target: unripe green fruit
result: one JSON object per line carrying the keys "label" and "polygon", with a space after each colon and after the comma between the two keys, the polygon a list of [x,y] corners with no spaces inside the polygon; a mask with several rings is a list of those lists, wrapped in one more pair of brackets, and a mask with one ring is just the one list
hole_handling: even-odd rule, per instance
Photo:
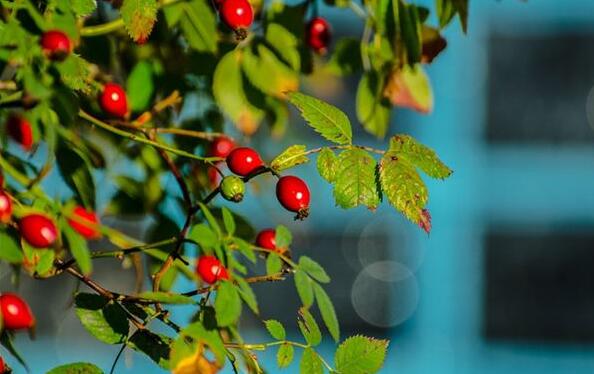
{"label": "unripe green fruit", "polygon": [[245,185],[241,178],[234,176],[227,176],[223,178],[220,184],[221,194],[226,200],[236,202],[240,202],[243,198],[245,191]]}

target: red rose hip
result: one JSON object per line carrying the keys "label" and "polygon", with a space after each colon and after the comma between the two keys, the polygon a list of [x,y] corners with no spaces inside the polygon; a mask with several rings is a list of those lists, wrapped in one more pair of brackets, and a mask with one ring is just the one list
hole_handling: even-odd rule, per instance
{"label": "red rose hip", "polygon": [[0,310],[2,314],[4,326],[5,329],[9,330],[30,329],[34,327],[35,323],[35,319],[31,310],[27,303],[17,295],[12,293],[3,293],[0,297]]}
{"label": "red rose hip", "polygon": [[128,107],[126,94],[124,90],[120,85],[113,83],[106,83],[99,97],[100,105],[103,111],[107,114],[114,117],[120,118],[124,118],[128,111]]}
{"label": "red rose hip", "polygon": [[70,54],[71,50],[71,42],[68,36],[63,32],[59,30],[51,30],[44,33],[41,37],[40,44],[45,54],[52,60],[60,61],[66,58]]}
{"label": "red rose hip", "polygon": [[226,158],[233,149],[237,147],[234,141],[227,137],[222,136],[217,138],[211,143],[208,154],[211,157],[215,157]]}
{"label": "red rose hip", "polygon": [[13,115],[8,118],[7,124],[7,129],[8,135],[26,151],[30,151],[33,145],[33,133],[31,125],[24,117]]}
{"label": "red rose hip", "polygon": [[196,266],[196,270],[201,279],[208,284],[212,284],[219,280],[228,280],[229,276],[226,269],[216,257],[212,256],[201,256],[198,261]]}
{"label": "red rose hip", "polygon": [[235,148],[227,157],[226,160],[227,165],[232,172],[237,175],[242,176],[246,176],[250,174],[263,166],[263,162],[257,152],[251,148],[245,147]]}
{"label": "red rose hip", "polygon": [[331,29],[329,24],[324,18],[320,17],[316,17],[311,20],[307,25],[306,30],[306,41],[309,47],[313,49],[317,53],[325,53],[330,43],[331,37]]}
{"label": "red rose hip", "polygon": [[279,179],[276,186],[276,194],[279,201],[284,208],[290,211],[298,213],[295,219],[303,219],[307,217],[309,213],[310,192],[305,182],[299,178],[294,176],[284,176]]}
{"label": "red rose hip", "polygon": [[57,238],[58,234],[55,224],[51,219],[41,214],[29,214],[21,219],[19,223],[19,229],[22,236],[31,246],[38,248],[45,248],[51,246]]}
{"label": "red rose hip", "polygon": [[72,212],[72,217],[68,219],[68,222],[71,227],[80,234],[87,239],[97,239],[101,237],[100,231],[95,226],[100,222],[95,212],[88,210],[81,206],[76,206]]}
{"label": "red rose hip", "polygon": [[276,242],[275,238],[276,234],[275,230],[268,228],[270,229],[265,229],[258,233],[257,237],[256,238],[256,245],[259,247],[271,250],[275,250],[276,248]]}
{"label": "red rose hip", "polygon": [[9,222],[12,216],[13,209],[12,204],[12,202],[10,196],[4,191],[0,191],[0,222],[5,223]]}
{"label": "red rose hip", "polygon": [[219,11],[221,18],[225,24],[235,31],[236,31],[238,38],[243,39],[246,37],[246,29],[250,27],[254,18],[252,6],[247,0],[223,0],[222,4],[219,7]]}

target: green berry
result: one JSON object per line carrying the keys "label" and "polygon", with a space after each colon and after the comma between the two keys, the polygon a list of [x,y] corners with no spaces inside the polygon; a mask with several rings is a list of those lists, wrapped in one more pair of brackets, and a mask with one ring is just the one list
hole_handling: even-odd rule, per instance
{"label": "green berry", "polygon": [[222,196],[228,201],[239,202],[242,200],[245,192],[245,185],[241,178],[234,176],[225,176],[221,182],[220,187]]}

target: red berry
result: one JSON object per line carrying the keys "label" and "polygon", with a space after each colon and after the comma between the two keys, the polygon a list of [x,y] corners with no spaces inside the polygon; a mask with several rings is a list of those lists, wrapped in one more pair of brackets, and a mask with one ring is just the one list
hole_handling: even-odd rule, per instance
{"label": "red berry", "polygon": [[276,248],[276,241],[275,239],[276,233],[274,229],[265,229],[258,233],[256,240],[256,245],[259,247],[271,250],[275,250]]}
{"label": "red berry", "polygon": [[111,116],[121,118],[125,117],[128,111],[128,106],[127,101],[126,94],[124,90],[119,84],[112,83],[105,84],[102,92],[99,98],[101,107],[105,113]]}
{"label": "red berry", "polygon": [[58,233],[55,224],[51,219],[41,214],[30,214],[20,219],[19,226],[20,232],[22,236],[31,246],[39,248],[45,248],[51,246],[57,238]]}
{"label": "red berry", "polygon": [[2,357],[0,355],[0,374],[6,373],[7,369],[6,371],[6,366],[4,361]]}
{"label": "red berry", "polygon": [[211,143],[210,148],[208,154],[211,157],[215,157],[226,158],[233,149],[237,147],[234,141],[227,137],[222,136],[217,138]]}
{"label": "red berry", "polygon": [[41,38],[40,43],[43,50],[46,55],[52,60],[57,60],[59,61],[65,59],[71,51],[71,42],[67,35],[63,32],[59,30],[51,30],[44,33]]}
{"label": "red berry", "polygon": [[284,208],[290,211],[297,213],[296,219],[302,219],[308,216],[310,199],[310,192],[305,182],[299,178],[294,176],[284,176],[279,179],[276,186],[276,194],[279,201]]}
{"label": "red berry", "polygon": [[34,327],[35,323],[35,319],[31,310],[26,302],[16,294],[10,293],[3,293],[0,297],[0,309],[3,318],[4,328],[8,330],[27,329]]}
{"label": "red berry", "polygon": [[33,134],[31,125],[25,118],[18,116],[13,115],[9,117],[7,124],[7,131],[9,136],[16,142],[20,144],[25,151],[31,150],[33,143]]}
{"label": "red berry", "polygon": [[263,162],[257,152],[251,148],[245,147],[240,147],[235,149],[227,156],[226,161],[227,165],[232,172],[238,175],[242,176],[246,176],[263,166]]}
{"label": "red berry", "polygon": [[219,10],[223,22],[233,30],[237,30],[249,28],[253,21],[253,10],[250,3],[246,0],[223,0],[222,4],[220,5]]}
{"label": "red berry", "polygon": [[73,217],[69,218],[68,222],[71,227],[80,234],[87,239],[97,239],[101,237],[101,233],[97,228],[93,226],[99,223],[99,220],[95,212],[88,210],[81,206],[76,206],[73,210]]}
{"label": "red berry", "polygon": [[12,216],[13,208],[12,206],[12,202],[9,195],[4,191],[0,191],[0,222],[6,223],[9,222]]}
{"label": "red berry", "polygon": [[226,269],[216,257],[212,256],[201,256],[197,263],[196,270],[201,279],[208,284],[212,284],[219,280],[228,280],[229,276]]}
{"label": "red berry", "polygon": [[325,19],[320,17],[316,17],[311,20],[308,24],[306,28],[306,41],[309,47],[313,49],[316,53],[325,53],[330,42],[331,36],[331,29],[329,23]]}

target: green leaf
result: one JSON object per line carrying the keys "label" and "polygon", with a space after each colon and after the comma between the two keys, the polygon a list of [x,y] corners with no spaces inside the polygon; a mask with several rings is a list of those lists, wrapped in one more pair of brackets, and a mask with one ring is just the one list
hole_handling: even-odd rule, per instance
{"label": "green leaf", "polygon": [[228,208],[224,207],[222,207],[222,214],[225,228],[228,234],[232,236],[235,232],[236,228],[236,224],[233,216],[231,212]]}
{"label": "green leaf", "polygon": [[428,192],[424,183],[418,173],[415,169],[414,165],[404,158],[399,157],[398,153],[393,151],[389,151],[381,158],[379,170],[381,186],[384,194],[390,203],[408,219],[417,224],[421,221],[422,215],[422,211],[428,200]]}
{"label": "green leaf", "polygon": [[82,324],[94,337],[103,342],[109,344],[116,344],[123,343],[128,335],[129,327],[126,313],[122,307],[117,303],[111,302],[107,299],[99,295],[84,293],[78,293],[75,297],[75,311]]}
{"label": "green leaf", "polygon": [[337,108],[318,99],[298,92],[288,93],[289,101],[299,109],[303,117],[312,128],[321,135],[328,140],[338,144],[351,144],[352,140],[352,131],[350,122],[347,116]]}
{"label": "green leaf", "polygon": [[0,344],[19,362],[28,372],[29,370],[28,366],[20,354],[16,349],[13,343],[11,334],[7,330],[3,330],[0,334]]}
{"label": "green leaf", "polygon": [[216,53],[218,48],[217,44],[218,40],[217,22],[216,17],[209,3],[204,0],[191,0],[189,1],[181,2],[163,7],[163,11],[168,24],[171,28],[179,23],[189,47],[199,52]]}
{"label": "green leaf", "polygon": [[357,374],[366,373],[371,374],[376,373],[381,369],[385,357],[388,344],[388,340],[379,340],[358,335],[346,339],[338,348],[335,354],[335,360],[336,370],[342,374]]}
{"label": "green leaf", "polygon": [[335,309],[329,297],[322,287],[318,284],[314,283],[313,287],[318,306],[324,322],[334,340],[338,342],[340,338],[340,331],[338,319],[336,315]]}
{"label": "green leaf", "polygon": [[390,119],[391,106],[383,96],[383,80],[377,72],[370,71],[363,74],[358,86],[356,100],[356,107],[357,117],[367,132],[379,138],[383,138],[386,134],[389,125]]}
{"label": "green leaf", "polygon": [[331,183],[335,181],[336,177],[337,160],[336,156],[332,150],[328,148],[323,148],[317,157],[317,168],[320,175],[327,181]]}
{"label": "green leaf", "polygon": [[297,37],[282,26],[276,23],[271,23],[267,25],[266,30],[265,37],[267,41],[274,49],[284,62],[290,66],[293,70],[298,71],[300,70],[300,55],[298,49],[298,45],[299,41]]}
{"label": "green leaf", "polygon": [[161,367],[165,369],[169,369],[169,362],[170,348],[172,341],[170,337],[163,335],[154,333],[145,329],[146,330],[138,330],[132,335],[128,341],[128,346],[137,351],[145,354]]}
{"label": "green leaf", "polygon": [[153,73],[152,64],[146,60],[142,60],[136,64],[130,73],[126,82],[126,90],[128,102],[131,110],[134,111],[141,111],[147,109],[149,106],[154,92]]}
{"label": "green leaf", "polygon": [[384,94],[391,103],[396,106],[412,109],[424,114],[432,112],[433,106],[433,97],[431,85],[428,77],[425,73],[421,64],[416,64],[412,66],[406,65],[391,72],[384,89]]}
{"label": "green leaf", "polygon": [[68,247],[78,266],[84,275],[89,275],[92,271],[93,266],[89,248],[86,240],[79,233],[75,231],[65,219],[60,219],[60,226],[62,233],[63,233],[68,244]]}
{"label": "green leaf", "polygon": [[360,72],[362,70],[362,64],[360,43],[359,39],[348,37],[340,39],[337,43],[326,67],[331,73],[341,76],[348,76]]}
{"label": "green leaf", "polygon": [[284,368],[290,365],[293,360],[294,354],[294,348],[292,345],[288,344],[281,344],[277,352],[277,363],[279,368]]}
{"label": "green leaf", "polygon": [[262,44],[258,44],[252,48],[246,49],[243,57],[242,66],[245,75],[251,84],[265,94],[280,98],[284,98],[285,93],[289,91],[296,91],[299,87],[299,78],[297,73],[281,62],[271,50]]}
{"label": "green leaf", "polygon": [[77,17],[85,16],[89,15],[94,12],[97,7],[96,0],[71,0],[70,3],[71,8]]}
{"label": "green leaf", "polygon": [[324,372],[323,365],[321,360],[317,353],[311,348],[306,348],[303,352],[302,357],[300,363],[300,374],[323,374]]}
{"label": "green leaf", "polygon": [[241,301],[240,296],[235,287],[231,282],[223,281],[218,288],[215,303],[216,318],[218,325],[222,327],[231,325],[237,321],[241,314]]}
{"label": "green leaf", "polygon": [[217,329],[208,330],[203,326],[201,322],[194,322],[182,330],[171,346],[170,363],[171,370],[175,372],[181,363],[188,357],[196,355],[197,353],[204,353],[202,350],[198,352],[200,346],[205,345],[213,352],[219,366],[223,366],[226,356],[226,350],[222,340]]}
{"label": "green leaf", "polygon": [[33,256],[35,259],[36,265],[35,263],[34,271],[35,275],[43,277],[50,274],[50,273],[54,267],[54,263],[56,252],[52,249],[35,249],[33,252]]}
{"label": "green leaf", "polygon": [[286,332],[284,327],[280,322],[270,319],[272,320],[268,320],[264,321],[266,328],[272,337],[277,340],[285,340],[286,338]]}
{"label": "green leaf", "polygon": [[136,42],[143,42],[147,40],[157,19],[157,15],[158,5],[157,0],[124,0],[120,10],[124,25],[131,38]]}
{"label": "green leaf", "polygon": [[312,346],[316,346],[320,344],[322,339],[321,331],[315,319],[311,314],[306,308],[301,308],[299,311],[299,315],[298,324],[301,332],[308,344]]}
{"label": "green leaf", "polygon": [[7,229],[7,231],[0,231],[0,259],[8,262],[12,264],[19,264],[23,262],[24,256],[19,244],[16,238],[17,233],[10,230],[13,234],[12,236]]}
{"label": "green leaf", "polygon": [[292,145],[286,149],[280,154],[271,161],[270,166],[272,169],[278,172],[288,169],[301,164],[307,163],[309,160],[305,154],[306,150],[306,145]]}
{"label": "green leaf", "polygon": [[78,55],[71,53],[67,59],[60,63],[56,64],[56,66],[60,74],[60,78],[65,85],[73,90],[81,91],[84,93],[89,94],[93,91],[88,81],[90,73],[90,68],[89,63]]}
{"label": "green leaf", "polygon": [[299,260],[299,268],[304,271],[319,282],[326,283],[330,282],[330,278],[323,268],[319,264],[309,257],[305,256],[301,256]]}
{"label": "green leaf", "polygon": [[146,291],[148,292],[143,292],[138,295],[138,297],[144,299],[148,300],[152,300],[163,303],[170,304],[196,304],[196,301],[191,298],[192,297],[184,296],[179,294],[164,292],[158,292]]}
{"label": "green leaf", "polygon": [[254,313],[258,314],[259,310],[255,293],[249,284],[246,280],[237,276],[235,280],[239,287],[239,291],[240,295],[243,300]]}
{"label": "green leaf", "polygon": [[459,16],[462,28],[462,29],[466,34],[467,30],[468,7],[469,1],[467,0],[436,0],[436,11],[439,21],[440,28],[443,28],[448,25],[456,14]]}
{"label": "green leaf", "polygon": [[222,231],[218,222],[210,210],[205,204],[201,203],[199,203],[199,207],[210,226],[214,231],[217,235],[219,237],[223,236],[222,235]]}
{"label": "green leaf", "polygon": [[257,259],[252,244],[251,244],[240,238],[233,238],[234,243],[237,245],[239,251],[247,258],[253,263],[255,263]]}
{"label": "green leaf", "polygon": [[258,127],[265,115],[264,111],[251,104],[246,94],[245,89],[246,84],[244,82],[241,69],[238,69],[243,58],[243,51],[235,49],[222,57],[215,69],[213,80],[213,94],[217,103],[221,109],[235,124],[241,131],[250,134],[254,132]]}
{"label": "green leaf", "polygon": [[420,143],[411,136],[401,134],[393,136],[390,140],[390,145],[389,150],[394,152],[400,157],[405,159],[423,171],[424,173],[433,178],[443,179],[448,177],[452,174],[452,170],[440,160],[435,152],[430,148]]}
{"label": "green leaf", "polygon": [[283,264],[281,259],[276,253],[270,252],[267,257],[266,264],[267,274],[270,275],[276,274],[280,272],[282,268],[282,264]]}
{"label": "green leaf", "polygon": [[76,194],[80,202],[87,208],[94,209],[95,205],[95,186],[91,171],[91,164],[86,155],[77,147],[70,143],[60,142],[57,152],[56,158],[60,172],[65,181],[68,185]]}
{"label": "green leaf", "polygon": [[417,8],[414,4],[405,4],[403,1],[399,0],[399,17],[401,34],[406,48],[408,61],[411,65],[420,61],[422,49],[422,24],[420,20]]}
{"label": "green leaf", "polygon": [[278,225],[275,229],[275,242],[277,247],[280,248],[288,248],[291,244],[293,239],[292,234],[288,228],[282,225]]}
{"label": "green leaf", "polygon": [[339,156],[336,165],[336,179],[334,183],[334,195],[337,205],[345,209],[363,205],[372,210],[376,209],[380,202],[380,198],[378,188],[376,181],[376,161],[365,151],[361,149],[351,149],[343,151]]}
{"label": "green leaf", "polygon": [[81,362],[76,362],[78,363],[73,363],[59,366],[47,372],[47,374],[105,374],[100,368],[93,364],[89,363]]}
{"label": "green leaf", "polygon": [[294,280],[297,291],[302,302],[304,307],[309,308],[313,303],[314,299],[313,282],[306,273],[298,268],[294,274]]}
{"label": "green leaf", "polygon": [[201,249],[204,253],[208,254],[212,253],[212,249],[219,244],[219,240],[216,233],[208,226],[203,224],[199,224],[192,227],[188,234],[188,238],[196,242],[200,245]]}

